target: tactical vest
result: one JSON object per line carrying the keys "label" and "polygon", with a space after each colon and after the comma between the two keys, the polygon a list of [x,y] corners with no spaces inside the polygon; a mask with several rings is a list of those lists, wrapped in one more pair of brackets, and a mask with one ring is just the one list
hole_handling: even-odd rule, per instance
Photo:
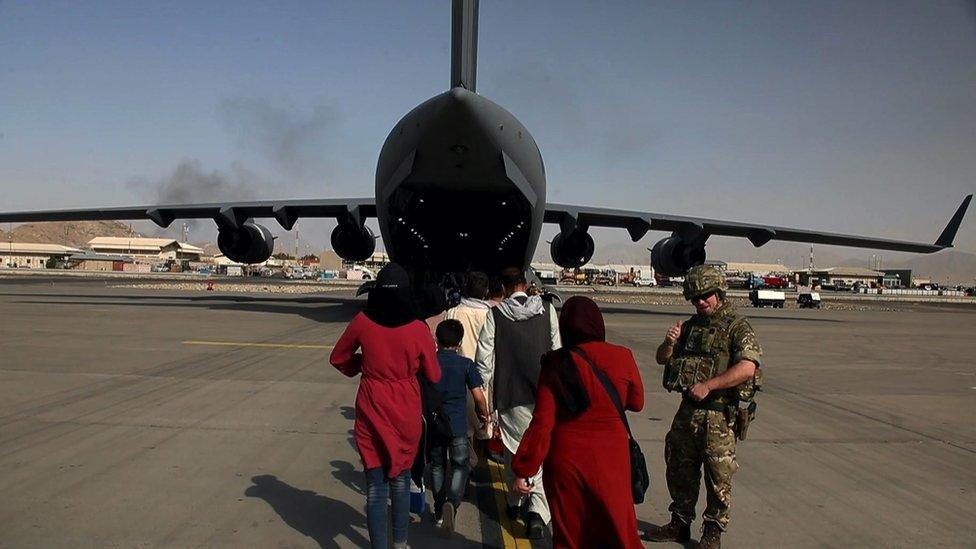
{"label": "tactical vest", "polygon": [[[714,320],[703,325],[695,324],[689,328],[680,350],[680,356],[669,359],[664,371],[663,385],[666,390],[682,392],[696,383],[701,383],[723,373],[732,365],[730,349],[732,328],[746,319],[736,314],[723,314]],[[750,402],[762,384],[762,370],[757,367],[753,377],[738,386],[724,391],[726,399]]]}

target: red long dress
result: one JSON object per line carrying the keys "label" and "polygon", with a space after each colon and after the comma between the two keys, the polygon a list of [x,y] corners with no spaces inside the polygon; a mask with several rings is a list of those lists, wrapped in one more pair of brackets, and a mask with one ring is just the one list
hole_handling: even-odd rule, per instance
{"label": "red long dress", "polygon": [[430,382],[437,382],[441,375],[434,344],[428,326],[419,320],[397,327],[385,327],[372,321],[364,313],[359,313],[350,323],[335,345],[330,357],[330,363],[349,378],[361,373],[362,377],[356,399],[355,441],[365,470],[383,466],[388,478],[393,478],[402,472],[411,468],[417,453],[422,431],[420,391],[417,376],[419,369]]}
{"label": "red long dress", "polygon": [[[583,548],[604,547],[641,548],[630,484],[630,463],[627,432],[613,403],[600,381],[582,358],[571,355],[591,402],[590,408],[574,418],[556,402],[554,391],[558,385],[557,370],[565,366],[561,364],[565,351],[554,351],[544,355],[533,418],[519,445],[512,467],[517,477],[530,477],[543,466],[543,482],[552,513],[553,529],[553,548]],[[595,340],[579,345],[612,381],[626,409],[639,412],[644,406],[643,386],[633,355],[627,348]]]}

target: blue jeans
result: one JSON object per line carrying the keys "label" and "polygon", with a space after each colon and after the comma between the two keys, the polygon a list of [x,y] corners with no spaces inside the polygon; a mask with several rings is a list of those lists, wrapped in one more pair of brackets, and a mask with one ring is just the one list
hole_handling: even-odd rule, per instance
{"label": "blue jeans", "polygon": [[[469,455],[470,449],[468,439],[462,436],[453,438],[445,445],[432,447],[431,464],[432,489],[434,495],[435,513],[439,517],[444,503],[449,501],[457,507],[464,491],[470,470]],[[450,465],[450,470],[448,479],[448,465]]]}
{"label": "blue jeans", "polygon": [[367,504],[366,508],[368,532],[372,547],[376,549],[387,549],[389,544],[388,537],[387,504],[388,498],[392,504],[392,531],[394,543],[402,543],[407,541],[409,518],[410,478],[410,471],[406,470],[393,479],[387,479],[383,468],[373,468],[366,471]]}

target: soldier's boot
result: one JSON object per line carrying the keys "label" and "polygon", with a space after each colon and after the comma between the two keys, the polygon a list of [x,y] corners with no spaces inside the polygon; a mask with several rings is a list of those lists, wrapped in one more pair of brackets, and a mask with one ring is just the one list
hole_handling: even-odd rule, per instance
{"label": "soldier's boot", "polygon": [[672,515],[671,521],[667,524],[662,526],[651,526],[648,530],[644,532],[643,539],[654,542],[675,542],[684,543],[690,541],[690,525],[682,521],[676,516]]}
{"label": "soldier's boot", "polygon": [[721,545],[721,537],[722,531],[718,524],[712,521],[705,521],[703,527],[703,533],[697,545],[697,549],[720,549]]}

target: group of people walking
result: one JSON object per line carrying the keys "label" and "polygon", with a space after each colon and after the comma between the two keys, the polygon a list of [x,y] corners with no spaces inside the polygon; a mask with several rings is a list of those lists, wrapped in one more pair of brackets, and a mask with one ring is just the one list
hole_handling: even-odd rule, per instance
{"label": "group of people walking", "polygon": [[[394,548],[407,547],[411,477],[419,482],[427,472],[434,496],[433,519],[444,534],[451,535],[470,471],[489,438],[500,435],[506,480],[508,517],[523,519],[527,538],[542,538],[550,526],[554,547],[641,547],[631,475],[632,455],[624,410],[639,411],[644,407],[644,387],[635,358],[628,348],[608,342],[603,317],[595,301],[579,296],[568,299],[558,313],[549,301],[531,291],[521,268],[505,269],[498,278],[505,298],[488,300],[492,281],[484,273],[467,273],[460,303],[446,311],[424,310],[415,304],[408,274],[394,263],[381,270],[363,311],[354,318],[335,345],[329,361],[346,376],[362,375],[356,401],[355,440],[366,472],[367,524],[372,547],[388,547],[390,531]],[[687,276],[684,295],[698,310],[690,321],[672,327],[657,351],[657,361],[665,366],[664,387],[682,393],[682,401],[667,438],[666,459],[672,521],[642,534],[651,541],[689,541],[703,464],[708,501],[701,547],[718,547],[731,502],[731,476],[737,468],[734,454],[740,402],[752,402],[746,388],[755,389],[761,352],[752,329],[725,298],[724,278],[714,269],[703,267]]]}

